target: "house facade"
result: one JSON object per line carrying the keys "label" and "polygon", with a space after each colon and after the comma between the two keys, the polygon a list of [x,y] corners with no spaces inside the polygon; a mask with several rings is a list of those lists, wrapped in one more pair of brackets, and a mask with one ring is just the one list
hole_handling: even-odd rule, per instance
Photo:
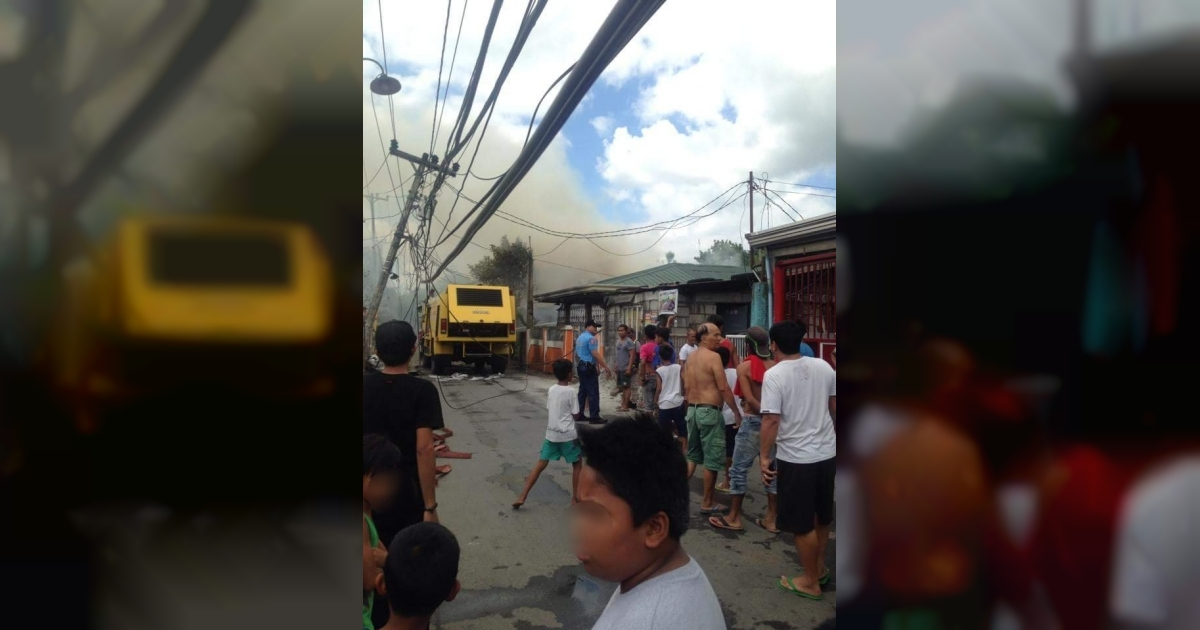
{"label": "house facade", "polygon": [[754,283],[751,321],[766,328],[778,321],[798,319],[806,323],[808,330],[806,340],[821,357],[830,362],[836,347],[836,296],[836,266],[837,260],[836,215],[832,213],[745,235],[750,245],[755,272],[761,281]]}
{"label": "house facade", "polygon": [[558,323],[560,327],[570,326],[576,331],[581,330],[588,319],[594,319],[603,325],[601,339],[605,357],[611,356],[617,340],[617,326],[623,323],[639,333],[646,324],[670,327],[672,340],[677,347],[685,341],[688,327],[703,323],[709,315],[719,314],[725,319],[727,335],[740,335],[751,325],[750,312],[754,274],[744,267],[671,263],[585,285],[537,295],[534,300],[558,305]]}

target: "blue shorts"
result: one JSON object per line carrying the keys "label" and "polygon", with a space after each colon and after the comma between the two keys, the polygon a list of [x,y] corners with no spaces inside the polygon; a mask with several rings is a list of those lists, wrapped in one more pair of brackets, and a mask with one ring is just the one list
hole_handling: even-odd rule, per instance
{"label": "blue shorts", "polygon": [[678,436],[686,438],[687,434],[686,415],[686,407],[682,406],[669,409],[659,408],[659,421],[661,426]]}
{"label": "blue shorts", "polygon": [[539,459],[546,461],[555,461],[561,458],[567,462],[573,464],[579,462],[582,456],[582,452],[577,441],[561,442],[552,442],[544,439],[540,454]]}

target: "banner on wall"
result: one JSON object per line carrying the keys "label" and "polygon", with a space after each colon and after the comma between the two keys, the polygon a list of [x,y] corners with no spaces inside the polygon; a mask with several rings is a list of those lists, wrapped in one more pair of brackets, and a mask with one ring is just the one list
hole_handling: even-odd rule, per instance
{"label": "banner on wall", "polygon": [[677,315],[678,289],[671,289],[669,290],[663,290],[659,292],[659,300],[660,306],[659,311],[659,315]]}

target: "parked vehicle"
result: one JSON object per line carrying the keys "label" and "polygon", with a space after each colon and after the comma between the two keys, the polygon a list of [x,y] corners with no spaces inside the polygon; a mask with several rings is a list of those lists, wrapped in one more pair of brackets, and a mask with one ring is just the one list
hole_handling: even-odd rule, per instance
{"label": "parked vehicle", "polygon": [[449,285],[444,292],[436,292],[420,309],[420,350],[423,366],[439,374],[449,371],[452,362],[459,361],[474,365],[480,371],[488,364],[493,374],[503,373],[516,345],[516,303],[510,287],[474,285]]}

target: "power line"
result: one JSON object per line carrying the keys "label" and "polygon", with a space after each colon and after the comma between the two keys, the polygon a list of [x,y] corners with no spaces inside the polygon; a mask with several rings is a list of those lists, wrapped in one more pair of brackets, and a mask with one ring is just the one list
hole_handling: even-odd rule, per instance
{"label": "power line", "polygon": [[[764,187],[763,190],[766,194],[763,196],[771,195],[775,195],[776,198],[783,202],[797,214],[801,219],[804,216],[790,204],[787,200],[782,197],[776,192],[771,190]],[[792,220],[798,220],[794,216]]]}
{"label": "power line", "polygon": [[[700,212],[737,188],[745,186],[746,182],[740,181],[727,189],[702,206],[680,217],[641,226],[610,231],[586,233],[580,233],[555,230],[542,227],[522,218],[503,211],[497,211],[497,215],[511,223],[517,224],[551,236],[573,239],[592,239],[625,237],[643,234],[655,231],[669,230],[674,228],[677,223],[689,219],[700,219],[710,217],[722,208],[704,215],[699,215]],[[473,203],[478,203],[465,195],[451,185],[447,185],[465,199]]]}
{"label": "power line", "polygon": [[[621,3],[611,12],[581,58],[577,66],[578,72],[573,71],[551,106],[547,114],[509,171],[496,183],[485,197],[486,206],[477,205],[455,228],[455,232],[477,211],[480,215],[468,228],[464,240],[468,242],[494,214],[536,162],[603,71],[661,6],[664,0],[630,0]],[[466,248],[461,241],[432,275],[436,275]]]}
{"label": "power line", "polygon": [[[801,183],[782,182],[777,180],[771,180],[764,178],[763,181],[769,183],[793,186],[800,187],[821,189],[833,191],[837,188]],[[799,192],[797,191],[786,191],[789,192]]]}

